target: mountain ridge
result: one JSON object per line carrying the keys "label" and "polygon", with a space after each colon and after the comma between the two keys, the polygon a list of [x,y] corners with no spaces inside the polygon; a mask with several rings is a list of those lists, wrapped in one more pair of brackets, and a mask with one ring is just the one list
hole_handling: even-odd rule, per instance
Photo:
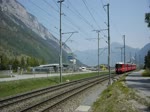
{"label": "mountain ridge", "polygon": [[[143,48],[139,49],[140,48],[133,48],[129,46],[126,45],[125,48],[126,46],[126,62],[128,62],[133,61],[131,62],[139,64],[139,62],[142,64],[144,64],[144,58],[148,51],[149,49],[150,51],[150,43],[148,44],[146,44]],[[96,48],[95,50],[91,50],[79,51],[75,51],[74,53],[81,62],[87,65],[96,66],[98,62],[97,52],[98,52]],[[123,47],[123,45],[119,43],[115,42],[111,44],[111,66],[114,66],[116,62],[121,62],[121,47]],[[106,49],[105,47],[100,49],[100,64],[106,64],[108,63],[107,58],[108,58],[107,47]],[[122,63],[124,59],[124,51],[122,48]],[[139,55],[140,57],[140,62],[139,59]]]}
{"label": "mountain ridge", "polygon": [[[38,21],[35,16],[27,12],[24,6],[20,4],[17,0],[0,0],[0,26],[0,46],[1,54],[6,54],[5,52],[6,48],[12,56],[17,54],[19,55],[24,54],[28,56],[33,56],[40,59],[46,59],[44,60],[48,63],[59,63],[59,48],[60,50],[59,44],[59,40],[50,33],[46,27],[45,27],[40,23]],[[64,44],[63,49],[63,58],[64,62],[67,62],[67,57],[71,50],[66,44]]]}

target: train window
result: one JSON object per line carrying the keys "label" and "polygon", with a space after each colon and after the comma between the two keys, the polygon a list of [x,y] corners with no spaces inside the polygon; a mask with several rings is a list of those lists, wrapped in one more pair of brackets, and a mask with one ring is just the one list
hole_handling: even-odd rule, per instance
{"label": "train window", "polygon": [[121,68],[122,66],[122,64],[116,64],[116,68]]}

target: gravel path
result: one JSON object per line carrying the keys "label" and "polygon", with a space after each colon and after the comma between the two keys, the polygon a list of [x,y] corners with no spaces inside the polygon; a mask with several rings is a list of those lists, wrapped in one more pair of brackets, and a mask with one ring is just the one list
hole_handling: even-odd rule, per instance
{"label": "gravel path", "polygon": [[[109,80],[105,81],[97,85],[90,89],[85,93],[83,94],[82,99],[81,98],[79,105],[78,103],[78,107],[75,109],[76,110],[72,112],[92,112],[91,107],[95,101],[99,98],[101,93],[107,88],[108,84],[108,81]],[[113,82],[113,80],[110,81]]]}
{"label": "gravel path", "polygon": [[142,77],[141,73],[144,71],[142,70],[138,72],[134,72],[130,74],[126,77],[126,83],[128,86],[137,90],[142,94],[140,95],[143,95],[150,98],[150,77]]}
{"label": "gravel path", "polygon": [[[144,77],[141,75],[143,71],[144,70],[142,70],[138,72],[134,72],[130,74],[126,77],[126,82],[127,86],[133,88],[135,91],[136,89],[137,95],[138,95],[142,98],[143,98],[148,102],[150,103],[150,77]],[[132,102],[132,103],[134,106],[135,107],[140,111],[138,112],[150,112],[150,108],[149,110],[150,107],[148,107],[142,104],[137,103],[139,102],[133,101]]]}
{"label": "gravel path", "polygon": [[[141,96],[141,97],[146,99],[149,103],[150,101],[150,77],[143,77],[142,78],[141,73],[144,71],[142,70],[138,72],[133,72],[126,77],[126,83],[128,86],[129,87],[133,88],[137,91],[138,91],[139,96]],[[85,96],[87,97],[84,97],[84,98],[81,102],[79,106],[76,110],[75,112],[89,112],[88,108],[88,106],[91,107],[91,106],[96,100],[104,89],[106,89],[108,84],[108,81],[104,81],[106,82],[103,82],[103,84],[100,84],[96,86],[88,93],[91,93]],[[133,101],[134,102],[133,105],[135,104],[135,107],[139,109],[139,112],[149,112],[149,109],[144,105],[138,104],[137,102]],[[88,111],[86,111],[86,107],[87,109]],[[85,107],[85,111],[84,109]]]}

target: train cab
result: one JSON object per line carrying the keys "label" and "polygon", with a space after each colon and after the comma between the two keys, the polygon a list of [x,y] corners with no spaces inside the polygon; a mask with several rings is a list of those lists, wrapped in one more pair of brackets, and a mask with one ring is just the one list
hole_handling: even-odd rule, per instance
{"label": "train cab", "polygon": [[117,63],[116,63],[115,67],[117,75],[118,74],[119,74],[123,72],[124,70],[124,64],[120,62],[119,62]]}
{"label": "train cab", "polygon": [[117,64],[116,62],[115,69],[117,70],[115,70],[117,74],[123,73],[126,72],[131,71],[136,69],[136,64],[131,63],[127,63],[125,64],[122,62],[118,62]]}

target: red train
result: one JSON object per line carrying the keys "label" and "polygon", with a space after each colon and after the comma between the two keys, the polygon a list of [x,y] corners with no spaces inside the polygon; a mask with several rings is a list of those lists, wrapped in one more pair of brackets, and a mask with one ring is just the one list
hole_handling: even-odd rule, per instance
{"label": "red train", "polygon": [[129,63],[125,63],[125,64],[121,62],[117,62],[119,63],[116,63],[115,70],[117,74],[124,73],[125,72],[132,71],[136,69],[136,64]]}

